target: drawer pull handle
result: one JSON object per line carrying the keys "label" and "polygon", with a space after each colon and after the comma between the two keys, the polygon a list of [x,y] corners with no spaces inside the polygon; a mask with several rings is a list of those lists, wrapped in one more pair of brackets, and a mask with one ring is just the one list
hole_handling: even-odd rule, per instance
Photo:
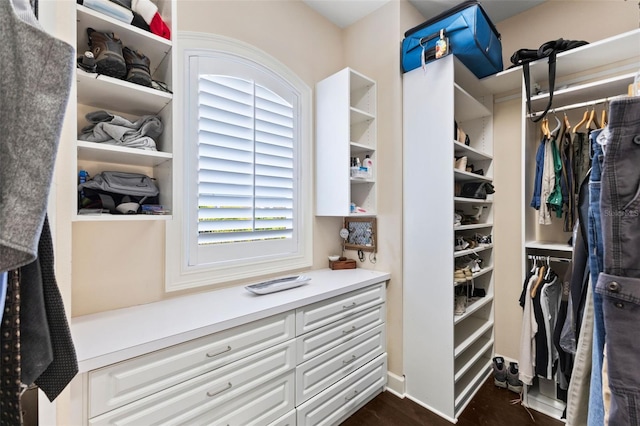
{"label": "drawer pull handle", "polygon": [[346,360],[343,360],[343,364],[345,365],[349,364],[353,362],[357,359],[356,355],[351,355],[353,356],[349,359],[345,361]]}
{"label": "drawer pull handle", "polygon": [[343,330],[342,333],[344,334],[348,334],[353,332],[357,330],[356,326],[352,326],[352,328],[347,330]]}
{"label": "drawer pull handle", "polygon": [[212,358],[210,357],[215,357],[227,352],[231,351],[232,348],[229,346],[227,346],[227,348],[219,352],[215,353],[207,353],[206,356]]}
{"label": "drawer pull handle", "polygon": [[357,396],[358,391],[356,390],[354,390],[354,392],[352,396],[347,396],[346,395],[345,400],[348,401],[352,399],[356,397],[354,396]]}
{"label": "drawer pull handle", "polygon": [[356,302],[354,302],[350,305],[343,305],[343,310],[346,310],[355,308],[357,306]]}
{"label": "drawer pull handle", "polygon": [[207,394],[208,397],[212,397],[222,393],[232,388],[232,386],[231,382],[228,382],[227,386],[223,389],[215,392],[212,392],[208,391]]}

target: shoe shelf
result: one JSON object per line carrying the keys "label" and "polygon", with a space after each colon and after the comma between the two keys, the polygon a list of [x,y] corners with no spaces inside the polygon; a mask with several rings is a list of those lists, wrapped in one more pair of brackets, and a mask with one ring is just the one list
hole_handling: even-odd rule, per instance
{"label": "shoe shelf", "polygon": [[[483,275],[488,273],[489,272],[493,271],[494,267],[493,266],[489,266],[484,268],[483,268],[479,271],[472,274],[472,278],[474,279],[478,278]],[[467,283],[469,281],[455,281],[454,279],[454,286],[463,285]],[[457,316],[455,322],[459,322],[458,320],[459,316]],[[489,296],[484,296],[487,297]]]}
{"label": "shoe shelf", "polygon": [[454,178],[456,182],[466,182],[479,181],[492,182],[493,179],[490,177],[476,174],[469,172],[454,169]]}
{"label": "shoe shelf", "polygon": [[455,203],[468,204],[491,204],[493,203],[493,199],[489,198],[485,200],[481,199],[468,198],[462,197],[454,197],[454,201]]}
{"label": "shoe shelf", "polygon": [[488,339],[482,338],[477,341],[466,351],[455,360],[455,372],[454,381],[455,383],[459,382],[464,375],[482,358],[487,356],[487,352],[491,349],[494,342],[493,339]]}
{"label": "shoe shelf", "polygon": [[457,231],[467,230],[480,229],[489,227],[493,227],[493,223],[489,222],[490,223],[484,223],[472,224],[466,225],[454,226],[454,230]]}
{"label": "shoe shelf", "polygon": [[465,144],[458,141],[454,140],[454,153],[456,157],[467,156],[468,160],[473,161],[489,161],[493,159],[492,155],[490,155],[470,146],[465,145]]}
{"label": "shoe shelf", "polygon": [[459,382],[455,384],[455,392],[456,396],[455,401],[455,407],[456,413],[459,413],[470,400],[477,391],[481,385],[491,373],[492,360],[491,360],[490,356],[487,358],[481,358],[482,362],[479,362],[473,365],[469,372],[463,376]]}
{"label": "shoe shelf", "polygon": [[454,252],[454,258],[460,257],[472,254],[476,254],[482,251],[487,250],[493,248],[493,244],[480,244],[479,246],[472,249],[468,249],[457,251]]}
{"label": "shoe shelf", "polygon": [[151,74],[153,76],[159,67],[164,66],[163,62],[169,60],[169,56],[172,48],[172,41],[132,25],[128,24],[86,7],[82,5],[77,5],[77,19],[78,25],[77,40],[78,52],[79,56],[84,50],[89,50],[88,37],[85,29],[90,28],[103,32],[113,32],[122,41],[123,46],[127,46],[144,54],[149,58]]}
{"label": "shoe shelf", "polygon": [[454,337],[454,357],[457,357],[467,349],[487,332],[491,330],[493,326],[493,320],[487,320],[474,317],[467,317],[465,320],[456,325]]}
{"label": "shoe shelf", "polygon": [[145,167],[155,167],[172,159],[173,155],[169,153],[157,151],[153,151],[110,145],[100,143],[77,140],[78,160],[131,165]]}
{"label": "shoe shelf", "polygon": [[480,309],[489,304],[493,301],[493,296],[488,295],[478,299],[470,303],[466,308],[465,312],[460,315],[454,316],[454,324],[457,324],[471,316],[475,313]]}
{"label": "shoe shelf", "polygon": [[[140,115],[158,114],[174,99],[172,94],[104,75],[89,73],[77,68],[76,82],[77,80],[78,103],[101,109],[112,111],[119,111],[126,110],[127,114]],[[122,103],[126,98],[126,106]]]}

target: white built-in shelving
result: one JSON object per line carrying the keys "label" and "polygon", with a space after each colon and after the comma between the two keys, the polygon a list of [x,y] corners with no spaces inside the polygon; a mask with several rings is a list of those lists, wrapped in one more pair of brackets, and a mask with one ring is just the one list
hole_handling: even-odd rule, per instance
{"label": "white built-in shelving", "polygon": [[[374,216],[376,212],[376,94],[376,82],[350,68],[346,68],[319,82],[316,86],[316,197],[316,215],[321,216]],[[351,176],[350,159],[356,157],[363,161],[368,154],[374,163],[371,173],[365,177]],[[365,211],[363,212],[351,212],[351,203]]]}
{"label": "white built-in shelving", "polygon": [[[173,41],[113,18],[79,3],[76,7],[76,48],[79,53],[90,49],[87,29],[91,28],[97,31],[116,34],[125,46],[138,51],[150,59],[150,72],[152,79],[165,84],[169,91],[139,85],[121,79],[77,69],[76,74],[77,98],[77,132],[89,124],[85,117],[87,113],[100,110],[134,121],[145,115],[156,115],[163,123],[163,132],[156,141],[157,151],[152,151],[78,140],[76,144],[77,152],[75,174],[82,170],[89,171],[90,177],[107,170],[141,173],[153,178],[160,191],[159,200],[167,209],[172,210],[173,129],[174,112],[173,108],[172,79],[177,65],[174,56]],[[171,215],[115,215],[110,214],[92,215],[76,215],[72,219],[79,222],[132,221],[167,220]],[[175,32],[176,2],[172,0],[156,0],[155,4],[164,22]],[[70,190],[77,194],[77,186]]]}
{"label": "white built-in shelving", "polygon": [[[407,397],[454,422],[489,374],[493,352],[494,271],[493,260],[493,242],[454,252],[454,240],[458,237],[474,238],[478,234],[485,236],[493,234],[493,197],[478,199],[461,197],[458,191],[466,183],[493,182],[493,97],[468,70],[452,55],[426,65],[426,71],[418,69],[403,75],[404,97],[404,251],[404,359]],[[455,264],[475,257],[482,259],[481,269],[472,275],[472,280],[463,282],[453,280]],[[484,297],[469,297],[464,313],[454,314],[454,294],[460,290],[471,295],[473,288],[484,290]],[[482,168],[482,174],[455,169],[454,158],[467,157],[467,166],[473,165],[474,172]],[[469,144],[455,140],[454,121],[469,137]],[[454,227],[454,212],[475,218]]]}

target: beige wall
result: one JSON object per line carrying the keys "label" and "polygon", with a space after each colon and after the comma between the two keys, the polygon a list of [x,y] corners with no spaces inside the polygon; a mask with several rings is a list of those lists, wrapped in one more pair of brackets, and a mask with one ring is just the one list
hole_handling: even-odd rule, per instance
{"label": "beige wall", "polygon": [[[522,312],[518,303],[523,277],[521,252],[523,243],[522,238],[521,217],[523,207],[521,185],[521,106],[518,100],[497,103],[494,108],[494,178],[496,186],[495,205],[495,272],[496,276],[495,301],[495,353],[518,360]],[[560,38],[593,42],[638,28],[640,12],[636,1],[582,1],[550,0],[547,2],[495,25],[502,36],[503,55],[505,68],[511,65],[509,59],[512,53],[520,48],[537,48],[544,42]]]}

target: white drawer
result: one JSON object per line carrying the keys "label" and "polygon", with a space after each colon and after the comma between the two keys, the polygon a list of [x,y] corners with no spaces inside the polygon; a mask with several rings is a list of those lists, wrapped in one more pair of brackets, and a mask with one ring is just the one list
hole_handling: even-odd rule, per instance
{"label": "white drawer", "polygon": [[387,364],[387,355],[383,354],[355,372],[309,400],[297,408],[297,424],[301,426],[324,425],[336,425],[354,412],[372,397],[381,391],[386,382]]}
{"label": "white drawer", "polygon": [[385,322],[386,311],[385,304],[382,304],[336,322],[329,325],[305,334],[297,338],[297,355],[299,364],[327,351],[328,350],[352,339],[361,333]]}
{"label": "white drawer", "polygon": [[296,310],[296,335],[298,336],[336,321],[353,315],[357,313],[377,305],[384,303],[386,299],[386,283],[382,282],[375,285],[303,307]]}
{"label": "white drawer", "polygon": [[[255,415],[253,407],[258,407],[265,412],[273,412],[274,416],[265,419],[264,424],[274,420],[287,412],[294,406],[295,358],[295,340],[286,342],[169,388],[89,420],[90,425],[133,425],[137,426],[153,424],[173,425],[178,424],[194,424],[195,419],[206,418],[226,418],[228,423],[235,421],[235,412],[251,405],[252,409],[247,415]],[[255,395],[254,389],[274,380],[279,384],[261,390]],[[286,383],[275,379],[287,375]],[[244,398],[249,392],[253,396],[248,399]],[[235,402],[241,399],[242,404]],[[266,399],[261,399],[264,394]],[[244,424],[240,422],[232,424]]]}
{"label": "white drawer", "polygon": [[89,417],[93,417],[119,407],[235,361],[264,349],[293,338],[295,317],[292,311],[230,329],[122,362],[89,373]]}
{"label": "white drawer", "polygon": [[305,401],[344,377],[358,369],[384,352],[386,347],[385,326],[379,325],[373,329],[362,333],[350,341],[334,348],[296,367],[296,405],[300,405]]}
{"label": "white drawer", "polygon": [[296,426],[296,413],[295,409],[294,409],[280,418],[274,422],[269,424],[268,426]]}

